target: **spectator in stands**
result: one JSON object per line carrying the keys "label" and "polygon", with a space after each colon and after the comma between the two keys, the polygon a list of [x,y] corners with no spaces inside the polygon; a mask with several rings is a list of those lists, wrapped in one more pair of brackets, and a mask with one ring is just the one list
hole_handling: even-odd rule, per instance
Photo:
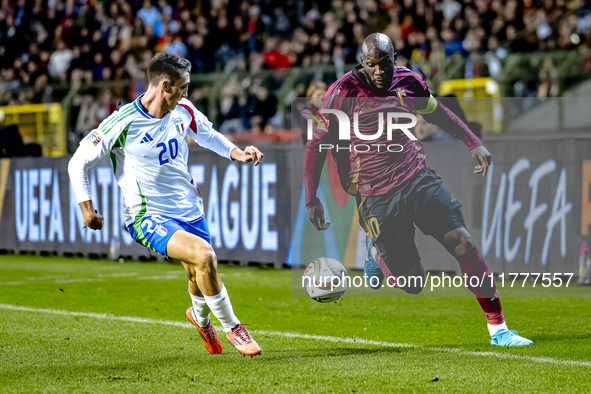
{"label": "spectator in stands", "polygon": [[57,50],[51,54],[48,66],[49,75],[54,78],[60,80],[65,81],[67,77],[66,72],[69,68],[71,62],[73,58],[73,54],[71,50],[67,48],[67,47],[64,41],[59,41],[57,44]]}
{"label": "spectator in stands", "polygon": [[161,15],[158,9],[152,4],[150,0],[144,0],[142,7],[137,13],[137,17],[141,19],[146,26],[150,26],[154,31],[154,35],[158,37],[162,36],[163,32],[163,27],[161,21]]}
{"label": "spectator in stands", "polygon": [[257,122],[260,126],[261,130],[265,128],[268,120],[275,114],[277,106],[277,98],[271,94],[266,86],[259,86],[256,90],[256,103],[254,107],[253,115],[257,117]]}
{"label": "spectator in stands", "polygon": [[[491,76],[498,77],[506,55],[511,52],[521,52],[580,49],[587,69],[591,69],[591,13],[583,0],[530,2],[513,0],[339,0],[312,2],[227,1],[169,0],[140,1],[114,0],[110,2],[67,0],[5,0],[0,4],[0,99],[2,103],[62,99],[56,89],[47,94],[47,87],[69,82],[73,87],[104,80],[129,81],[131,88],[113,93],[129,100],[146,89],[145,69],[154,52],[164,50],[186,57],[192,62],[194,72],[201,73],[224,69],[241,75],[249,72],[254,75],[231,95],[221,95],[228,118],[221,110],[220,122],[238,118],[245,129],[250,129],[253,116],[261,116],[263,126],[273,115],[262,102],[282,112],[282,106],[270,105],[277,100],[277,89],[285,75],[284,69],[296,66],[315,67],[319,79],[325,65],[336,65],[339,76],[345,72],[345,65],[358,63],[360,43],[369,32],[383,31],[390,36],[398,49],[400,66],[407,60],[422,66],[428,78],[435,78],[445,65],[441,62],[445,56],[464,57],[472,67],[460,67],[457,77],[487,75],[474,59],[483,54]],[[546,91],[551,75],[553,92],[557,87],[552,74],[534,72],[544,82],[536,81],[525,89],[526,93]],[[270,85],[256,76],[263,69],[277,70]]]}
{"label": "spectator in stands", "polygon": [[196,73],[202,73],[214,71],[214,67],[213,54],[210,46],[206,43],[204,35],[198,34],[192,34],[189,38],[188,55],[188,59],[192,62],[193,66],[192,71]]}
{"label": "spectator in stands", "polygon": [[94,55],[92,69],[93,76],[93,80],[97,81],[101,81],[104,80],[104,74],[103,72],[106,67],[104,63],[104,58],[102,53],[97,51]]}
{"label": "spectator in stands", "polygon": [[82,96],[77,95],[74,99],[72,105],[72,118],[74,120],[74,130],[77,135],[77,140],[82,139],[86,134],[97,126],[96,121],[97,119],[96,114],[98,106],[98,102],[94,100],[92,96],[88,95]]}
{"label": "spectator in stands", "polygon": [[266,63],[270,69],[280,69],[289,68],[291,65],[289,54],[290,52],[290,45],[287,41],[280,44],[279,39],[275,37],[271,37],[265,42],[266,51],[264,55]]}
{"label": "spectator in stands", "polygon": [[[328,86],[324,81],[313,80],[307,88],[307,90],[304,86],[306,99],[305,105],[300,101],[296,104],[295,113],[301,113],[306,107],[316,111],[320,107],[324,93],[325,93]],[[303,117],[298,117],[295,119],[291,119],[296,123],[292,125],[295,129],[299,128],[301,131],[302,141],[305,146],[307,139],[306,122]]]}
{"label": "spectator in stands", "polygon": [[218,119],[220,125],[220,132],[224,134],[242,133],[246,129],[251,129],[251,120],[254,110],[254,98],[249,94],[248,90],[243,89],[241,85],[235,80],[231,80],[221,89],[220,113]]}
{"label": "spectator in stands", "polygon": [[[171,42],[167,42],[164,47],[164,50],[178,57],[187,58],[188,54],[187,46],[183,42],[180,36],[176,35]],[[170,41],[170,36],[166,36],[164,39]]]}
{"label": "spectator in stands", "polygon": [[[32,11],[28,12],[24,0],[18,0],[12,3],[5,1],[0,9],[0,40],[11,63],[22,50],[11,45],[17,37],[34,42],[41,50],[48,49],[55,42],[55,49],[62,40],[67,48],[81,47],[88,38],[92,37],[90,64],[98,51],[104,56],[116,47],[125,52],[145,48],[165,49],[192,58],[195,67],[206,72],[215,68],[215,64],[206,60],[204,64],[196,65],[216,53],[216,59],[225,65],[236,55],[244,59],[249,68],[250,54],[262,51],[263,41],[277,37],[274,48],[265,51],[269,68],[282,68],[295,65],[328,64],[344,59],[345,63],[355,63],[358,50],[358,38],[373,30],[386,30],[396,44],[400,55],[410,59],[414,49],[419,49],[427,60],[431,55],[435,40],[424,35],[431,28],[443,41],[446,54],[485,53],[489,37],[497,37],[497,42],[519,51],[559,48],[572,48],[587,42],[589,11],[580,0],[571,1],[568,10],[563,4],[548,0],[540,8],[533,4],[525,6],[517,1],[486,0],[402,1],[335,1],[323,3],[320,10],[294,7],[291,3],[280,7],[249,5],[237,10],[222,1],[200,9],[194,8],[194,1],[178,2],[159,0],[157,6],[148,0],[143,1],[139,10],[125,0],[112,1],[106,8],[100,3],[82,2],[79,6],[72,0],[53,0],[47,7],[42,0],[33,0]],[[156,40],[164,35],[175,36],[171,43]],[[51,79],[56,79],[52,70]],[[110,67],[113,74],[117,71]]]}

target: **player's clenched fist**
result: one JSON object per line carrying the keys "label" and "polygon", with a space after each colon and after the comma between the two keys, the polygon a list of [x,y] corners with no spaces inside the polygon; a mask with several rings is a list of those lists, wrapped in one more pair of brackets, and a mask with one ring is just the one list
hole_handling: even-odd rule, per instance
{"label": "player's clenched fist", "polygon": [[86,226],[91,229],[96,230],[101,230],[103,227],[104,218],[95,210],[93,215],[88,218],[87,218],[85,214],[85,219],[84,221]]}
{"label": "player's clenched fist", "polygon": [[103,227],[104,220],[102,216],[97,211],[93,209],[92,203],[89,199],[89,201],[85,201],[80,204],[84,217],[84,224],[89,228],[93,230],[101,230]]}

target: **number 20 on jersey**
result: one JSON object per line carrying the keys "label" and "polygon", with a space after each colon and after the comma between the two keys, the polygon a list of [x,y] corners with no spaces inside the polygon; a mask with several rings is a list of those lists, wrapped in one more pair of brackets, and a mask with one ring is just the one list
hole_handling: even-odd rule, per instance
{"label": "number 20 on jersey", "polygon": [[174,160],[178,155],[178,141],[174,138],[168,141],[168,145],[163,142],[157,143],[157,148],[161,149],[159,155],[159,159],[160,165],[165,165],[163,164],[169,163],[169,159],[164,157],[168,149],[169,153],[170,160]]}

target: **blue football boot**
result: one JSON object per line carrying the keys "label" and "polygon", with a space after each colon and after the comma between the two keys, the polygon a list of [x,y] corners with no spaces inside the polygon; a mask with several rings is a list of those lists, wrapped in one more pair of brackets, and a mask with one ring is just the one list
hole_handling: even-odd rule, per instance
{"label": "blue football boot", "polygon": [[533,345],[532,341],[523,337],[519,336],[516,331],[504,329],[500,329],[491,337],[490,346],[501,346],[505,347],[514,346],[518,346]]}
{"label": "blue football boot", "polygon": [[382,283],[385,276],[376,260],[372,255],[372,243],[369,237],[370,236],[366,236],[366,254],[364,268],[364,273],[366,277],[366,282],[369,287],[375,290],[377,290],[382,287]]}

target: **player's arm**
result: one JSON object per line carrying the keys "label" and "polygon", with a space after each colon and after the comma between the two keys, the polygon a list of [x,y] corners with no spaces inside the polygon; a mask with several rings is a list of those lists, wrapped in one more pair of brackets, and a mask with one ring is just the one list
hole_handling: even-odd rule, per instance
{"label": "player's arm", "polygon": [[100,230],[103,226],[103,217],[93,208],[87,171],[95,165],[104,156],[109,152],[117,140],[121,136],[123,129],[121,124],[117,123],[113,125],[112,122],[116,121],[115,117],[119,115],[117,111],[109,117],[96,129],[92,131],[81,141],[79,146],[68,165],[68,170],[73,190],[84,215],[84,222],[86,226],[94,230]]}
{"label": "player's arm", "polygon": [[481,173],[486,176],[488,168],[492,162],[492,158],[490,153],[484,146],[482,142],[459,117],[439,101],[432,96],[429,96],[427,103],[424,109],[416,111],[428,122],[435,124],[450,135],[463,141],[470,150],[473,158],[477,163],[474,173]]}
{"label": "player's arm", "polygon": [[[319,119],[322,123],[323,127],[317,123],[313,123],[312,134],[312,138],[307,140],[304,153],[303,171],[306,206],[308,209],[308,217],[317,230],[325,230],[330,226],[330,222],[325,222],[324,208],[317,196],[317,192],[323,167],[327,154],[329,145],[336,145],[338,140],[334,141],[337,131],[329,131],[335,126],[335,122],[328,122],[328,115],[324,115],[324,119]],[[318,113],[315,117],[319,117]]]}
{"label": "player's arm", "polygon": [[[331,224],[325,222],[324,208],[317,196],[317,192],[324,163],[326,159],[327,153],[326,149],[321,149],[321,146],[327,138],[319,134],[317,138],[313,138],[308,141],[305,148],[303,167],[304,182],[306,205],[308,209],[308,215],[309,219],[317,230],[326,230]],[[329,133],[322,133],[326,135]]]}
{"label": "player's arm", "polygon": [[73,156],[69,161],[68,170],[73,190],[84,215],[84,224],[88,227],[94,230],[100,230],[103,226],[103,218],[93,207],[90,194],[90,189],[87,171],[97,163],[103,155],[102,149],[96,149],[102,141],[98,142],[96,148],[93,143],[103,135],[97,130],[93,130],[86,138],[82,140],[78,148]]}

